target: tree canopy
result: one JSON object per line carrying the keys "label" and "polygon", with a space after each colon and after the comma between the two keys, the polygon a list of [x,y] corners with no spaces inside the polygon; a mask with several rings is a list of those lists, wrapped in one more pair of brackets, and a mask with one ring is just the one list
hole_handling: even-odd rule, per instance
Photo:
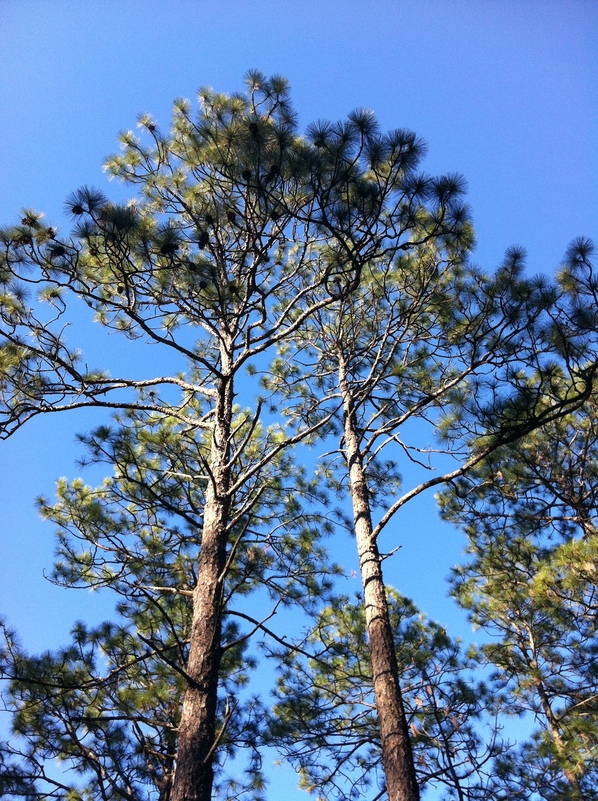
{"label": "tree canopy", "polygon": [[[489,693],[468,673],[473,663],[439,626],[419,618],[410,601],[384,586],[379,538],[402,506],[431,487],[450,486],[447,514],[458,523],[478,503],[495,503],[473,489],[503,459],[529,464],[518,455],[577,418],[586,420],[598,369],[598,292],[588,240],[573,243],[557,280],[527,277],[521,250],[512,249],[493,275],[471,263],[474,236],[461,176],[430,177],[419,169],[425,145],[409,130],[382,133],[372,112],[360,109],[339,123],[317,122],[300,137],[286,80],[249,72],[244,94],[224,95],[202,88],[196,112],[187,100],[176,100],[168,133],[146,113],[138,118],[141,135],[121,133],[121,151],[106,160],[107,172],[138,190],[128,203],[116,203],[89,186],[76,191],[65,202],[74,227],[67,236],[32,209],[0,233],[0,436],[9,437],[34,417],[87,407],[98,409],[98,426],[80,438],[89,462],[106,467],[102,484],[88,487],[80,478],[59,481],[56,500],[39,499],[40,512],[56,526],[58,546],[52,579],[63,586],[107,590],[116,596],[115,618],[96,628],[76,623],[70,645],[51,653],[30,657],[7,627],[0,662],[14,737],[2,747],[0,793],[8,797],[182,801],[264,796],[263,748],[275,744],[298,765],[307,787],[317,794],[361,792],[377,765],[380,789],[392,801],[414,801],[425,787],[444,787],[450,798],[491,798],[490,764],[515,777],[492,724],[484,740]],[[152,348],[145,377],[137,364],[115,376],[108,365],[88,366],[94,340],[69,327],[82,305],[100,328]],[[340,598],[325,539],[348,531],[355,537],[364,593],[355,602]],[[538,760],[551,747],[565,787],[584,798],[585,769],[572,759],[564,731],[547,716],[549,739],[537,737]],[[260,646],[283,668],[275,709],[254,690]],[[561,631],[581,618],[549,613],[549,634],[586,655],[594,646],[589,630]],[[482,574],[488,559],[505,560],[515,539],[534,544],[522,512],[517,535],[504,538],[462,570]],[[475,598],[477,616],[491,627],[503,612],[458,578],[458,598]],[[569,601],[590,619],[594,603],[586,583]],[[405,488],[401,475],[415,464],[417,480]],[[324,453],[312,475],[310,446]],[[576,513],[587,525],[588,498]],[[587,714],[571,689],[572,708]],[[546,799],[542,783],[528,785]]]}

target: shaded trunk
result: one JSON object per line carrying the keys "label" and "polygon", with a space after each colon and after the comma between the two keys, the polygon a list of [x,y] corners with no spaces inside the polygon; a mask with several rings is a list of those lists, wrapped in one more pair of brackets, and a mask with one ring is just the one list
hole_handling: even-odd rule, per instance
{"label": "shaded trunk", "polygon": [[349,473],[349,479],[361,576],[363,585],[365,611],[374,689],[381,741],[383,763],[389,801],[420,801],[412,750],[399,682],[398,668],[377,542],[373,536],[371,512],[354,405],[346,377],[342,354],[339,358],[339,381],[344,409],[344,444]]}
{"label": "shaded trunk", "polygon": [[230,468],[228,464],[232,411],[233,385],[232,378],[223,378],[220,383],[210,454],[210,479],[206,493],[201,546],[197,570],[197,583],[193,597],[193,615],[188,660],[186,668],[188,680],[183,702],[179,728],[176,764],[170,801],[210,801],[212,793],[214,752],[216,737],[216,712],[221,651],[221,631],[223,607],[224,571],[227,554],[227,528],[230,512],[229,503]]}

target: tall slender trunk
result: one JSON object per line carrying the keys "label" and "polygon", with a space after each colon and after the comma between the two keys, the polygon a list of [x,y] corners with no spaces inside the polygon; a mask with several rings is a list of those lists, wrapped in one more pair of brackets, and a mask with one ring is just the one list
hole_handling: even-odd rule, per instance
{"label": "tall slender trunk", "polygon": [[231,376],[221,378],[210,453],[210,479],[206,493],[201,546],[197,569],[197,582],[193,597],[193,614],[188,661],[186,668],[188,680],[183,702],[178,738],[176,764],[170,801],[211,801],[219,668],[221,657],[221,630],[223,606],[223,571],[226,563],[227,543],[227,527],[230,510],[228,491],[230,483],[229,450],[232,419],[233,381]]}
{"label": "tall slender trunk", "polygon": [[355,530],[364,596],[365,611],[374,689],[381,740],[382,756],[389,801],[420,801],[412,750],[400,688],[398,668],[379,551],[374,536],[366,477],[364,473],[358,428],[353,398],[348,384],[343,356],[339,352],[339,382],[344,410],[344,444],[349,473],[349,480],[353,509]]}

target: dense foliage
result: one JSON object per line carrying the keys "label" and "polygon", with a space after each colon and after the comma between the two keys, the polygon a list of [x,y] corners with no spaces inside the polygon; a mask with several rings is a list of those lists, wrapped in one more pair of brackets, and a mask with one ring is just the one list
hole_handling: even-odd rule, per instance
{"label": "dense foliage", "polygon": [[531,713],[536,724],[529,739],[519,743],[499,760],[495,777],[494,798],[533,797],[553,800],[595,798],[598,785],[598,637],[597,633],[598,535],[596,527],[596,494],[598,490],[597,429],[596,403],[593,398],[583,412],[567,416],[504,451],[499,451],[481,468],[461,479],[443,498],[444,515],[466,528],[469,539],[469,560],[453,572],[453,591],[460,604],[469,611],[472,622],[493,636],[474,654],[478,664],[492,666],[497,702],[502,711],[519,717]]}
{"label": "dense foliage", "polygon": [[[197,113],[186,100],[176,100],[168,134],[147,114],[138,118],[142,136],[121,134],[121,152],[107,159],[107,172],[139,190],[126,205],[85,186],[66,200],[74,228],[66,237],[31,209],[0,235],[0,436],[11,436],[35,416],[87,407],[98,410],[98,427],[81,438],[89,462],[107,471],[99,487],[61,479],[55,501],[40,499],[40,511],[57,528],[57,559],[51,579],[67,587],[100,589],[116,596],[115,618],[96,628],[76,623],[70,646],[39,656],[28,655],[7,627],[0,664],[13,731],[1,751],[0,794],[5,797],[182,801],[264,796],[263,748],[276,746],[299,768],[304,786],[320,796],[353,797],[374,782],[373,797],[416,801],[422,788],[457,799],[591,797],[594,772],[595,595],[595,533],[593,525],[592,399],[598,367],[598,290],[587,240],[575,242],[557,281],[525,276],[522,252],[512,249],[494,275],[470,264],[473,233],[460,176],[428,177],[418,168],[426,148],[412,132],[381,133],[373,113],[360,109],[338,124],[319,122],[299,136],[285,79],[249,73],[246,93],[227,96],[202,88]],[[446,486],[445,514],[469,530],[473,558],[455,573],[455,593],[478,625],[498,630],[498,638],[475,654],[465,654],[443,629],[420,616],[409,600],[384,586],[379,538],[401,506],[431,487]],[[146,345],[148,361],[128,363],[126,375],[92,367],[95,341],[83,324],[68,328],[82,303],[100,329]],[[355,600],[339,599],[324,536],[342,537],[347,528],[355,539],[364,593]],[[496,715],[528,710],[545,717],[545,725],[515,752],[500,739]],[[261,647],[281,670],[274,707],[255,677]],[[498,665],[486,688],[472,672],[479,661]],[[310,476],[307,447],[326,453]],[[524,615],[533,651],[521,641],[518,615]],[[498,568],[513,562],[507,580],[495,580]],[[546,464],[544,485],[530,470]],[[545,545],[555,529],[559,544]]]}

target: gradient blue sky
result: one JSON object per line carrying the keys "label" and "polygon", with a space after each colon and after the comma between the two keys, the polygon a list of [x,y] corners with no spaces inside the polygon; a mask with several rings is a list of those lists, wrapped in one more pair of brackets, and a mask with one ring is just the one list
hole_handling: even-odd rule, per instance
{"label": "gradient blue sky", "polygon": [[[239,90],[248,67],[288,77],[302,127],[319,118],[339,119],[356,107],[374,108],[384,128],[412,128],[429,143],[424,168],[431,173],[460,172],[467,178],[478,238],[477,261],[492,270],[508,246],[519,243],[528,250],[530,271],[552,273],[571,239],[582,234],[598,239],[598,4],[593,0],[273,0],[205,2],[201,0],[0,0],[0,224],[13,223],[24,205],[45,211],[50,222],[66,227],[62,205],[67,194],[84,183],[115,193],[100,170],[103,158],[115,149],[117,131],[134,127],[137,113],[148,110],[167,126],[171,101],[178,96],[193,97],[201,84],[226,92]],[[89,597],[57,590],[43,580],[42,569],[51,565],[53,531],[39,523],[32,503],[37,493],[52,494],[54,478],[76,473],[74,433],[93,426],[94,416],[81,413],[76,418],[54,417],[34,422],[0,446],[0,613],[6,614],[32,650],[64,642],[73,618],[104,614]],[[461,537],[437,523],[431,496],[397,523],[393,536],[404,546],[387,570],[390,580],[434,617],[462,632],[466,630],[447,602],[443,577],[462,549]]]}

